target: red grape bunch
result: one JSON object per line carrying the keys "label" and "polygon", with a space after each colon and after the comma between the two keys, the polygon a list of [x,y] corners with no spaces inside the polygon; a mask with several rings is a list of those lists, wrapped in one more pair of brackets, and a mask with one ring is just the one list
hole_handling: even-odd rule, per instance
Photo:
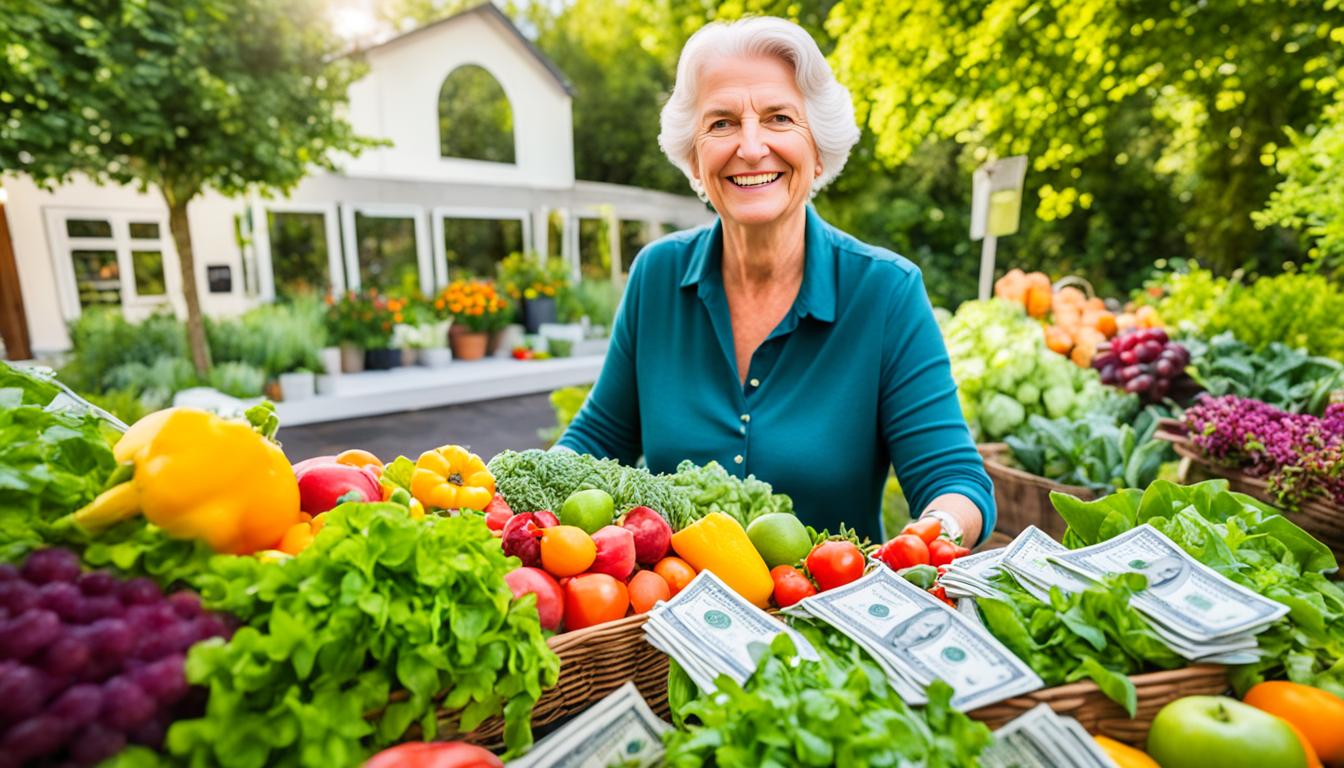
{"label": "red grape bunch", "polygon": [[1160,402],[1176,381],[1185,376],[1185,369],[1190,360],[1189,352],[1181,345],[1171,341],[1162,328],[1131,329],[1116,336],[1094,357],[1092,365],[1099,372],[1103,383],[1120,387],[1151,402]]}
{"label": "red grape bunch", "polygon": [[230,636],[232,627],[225,617],[203,611],[198,595],[184,590],[165,596],[154,582],[144,578],[120,579],[105,571],[81,572],[79,556],[65,549],[47,549],[31,554],[21,568],[0,564],[0,766],[93,765],[134,743],[159,748],[167,726],[192,704],[183,668],[186,650],[201,639]]}

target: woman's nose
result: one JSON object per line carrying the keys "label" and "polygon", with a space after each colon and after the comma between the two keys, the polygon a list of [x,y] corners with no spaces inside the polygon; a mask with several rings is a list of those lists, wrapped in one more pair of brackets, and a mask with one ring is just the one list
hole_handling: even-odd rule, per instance
{"label": "woman's nose", "polygon": [[770,150],[765,143],[758,123],[752,119],[743,122],[741,140],[737,154],[743,160],[750,163],[758,162],[769,154]]}

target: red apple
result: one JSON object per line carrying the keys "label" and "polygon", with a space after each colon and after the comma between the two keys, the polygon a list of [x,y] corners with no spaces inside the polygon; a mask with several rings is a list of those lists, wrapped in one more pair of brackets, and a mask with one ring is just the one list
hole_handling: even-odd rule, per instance
{"label": "red apple", "polygon": [[634,569],[636,561],[636,552],[634,536],[629,529],[613,525],[609,525],[595,531],[591,537],[596,547],[596,558],[588,571],[607,574],[618,580],[624,581]]}
{"label": "red apple", "polygon": [[509,519],[513,516],[513,512],[501,494],[496,493],[493,498],[484,509],[485,519],[488,527],[493,531],[501,531]]}
{"label": "red apple", "polygon": [[537,566],[541,564],[540,544],[538,536],[540,529],[547,526],[538,525],[536,517],[533,513],[520,513],[510,517],[503,527],[501,537],[501,545],[505,554],[518,557],[524,566]]}
{"label": "red apple", "polygon": [[546,630],[557,631],[563,618],[564,602],[564,595],[560,586],[554,578],[540,568],[522,566],[505,575],[505,581],[517,599],[529,593],[536,594],[537,608],[541,626]]}
{"label": "red apple", "polygon": [[638,563],[646,565],[653,565],[667,555],[670,549],[672,533],[671,527],[659,513],[646,506],[637,506],[628,511],[621,522],[621,526],[631,532],[634,538],[635,558]]}
{"label": "red apple", "polygon": [[537,525],[543,528],[557,526],[561,524],[557,516],[549,510],[537,510],[531,513],[536,517]]}

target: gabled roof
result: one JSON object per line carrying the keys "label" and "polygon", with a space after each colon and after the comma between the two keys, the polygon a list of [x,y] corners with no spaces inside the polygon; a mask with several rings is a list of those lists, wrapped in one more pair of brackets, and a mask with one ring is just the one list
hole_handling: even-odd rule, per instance
{"label": "gabled roof", "polygon": [[361,54],[399,44],[428,31],[454,22],[470,15],[483,15],[496,21],[511,33],[552,77],[559,86],[571,97],[575,96],[573,87],[560,69],[526,37],[510,19],[491,2],[488,1],[473,7],[422,26],[363,49]]}

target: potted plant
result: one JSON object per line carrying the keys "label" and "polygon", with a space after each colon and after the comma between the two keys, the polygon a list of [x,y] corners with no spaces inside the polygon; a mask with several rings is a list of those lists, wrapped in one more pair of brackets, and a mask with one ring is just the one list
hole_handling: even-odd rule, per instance
{"label": "potted plant", "polygon": [[420,361],[422,365],[431,368],[440,368],[445,367],[452,361],[452,353],[448,346],[449,329],[452,323],[451,319],[447,319],[423,323],[416,327],[420,349]]}
{"label": "potted plant", "polygon": [[313,372],[305,369],[301,369],[294,371],[282,373],[278,377],[282,400],[291,401],[309,399],[315,396],[316,388],[316,378]]}
{"label": "potted plant", "polygon": [[388,370],[401,364],[401,351],[392,346],[392,331],[395,324],[395,317],[401,314],[402,300],[390,299],[380,294],[374,289],[370,289],[367,295],[368,310],[360,316],[366,318],[365,345],[365,368],[371,370]]}
{"label": "potted plant", "polygon": [[462,360],[475,360],[485,356],[490,333],[507,324],[510,310],[507,301],[500,295],[491,281],[458,279],[446,286],[440,294],[444,308],[453,318],[450,334],[453,356]]}
{"label": "potted plant", "polygon": [[325,323],[328,339],[340,348],[340,370],[345,373],[356,373],[364,370],[364,349],[368,334],[368,324],[373,316],[368,298],[352,290],[338,296],[327,296],[326,303]]}
{"label": "potted plant", "polygon": [[517,304],[517,317],[524,326],[527,333],[536,333],[542,323],[554,323],[558,316],[558,302],[562,301],[570,288],[568,267],[562,259],[557,258],[544,262],[534,254],[513,253],[502,261],[499,268],[501,288],[508,297]]}

